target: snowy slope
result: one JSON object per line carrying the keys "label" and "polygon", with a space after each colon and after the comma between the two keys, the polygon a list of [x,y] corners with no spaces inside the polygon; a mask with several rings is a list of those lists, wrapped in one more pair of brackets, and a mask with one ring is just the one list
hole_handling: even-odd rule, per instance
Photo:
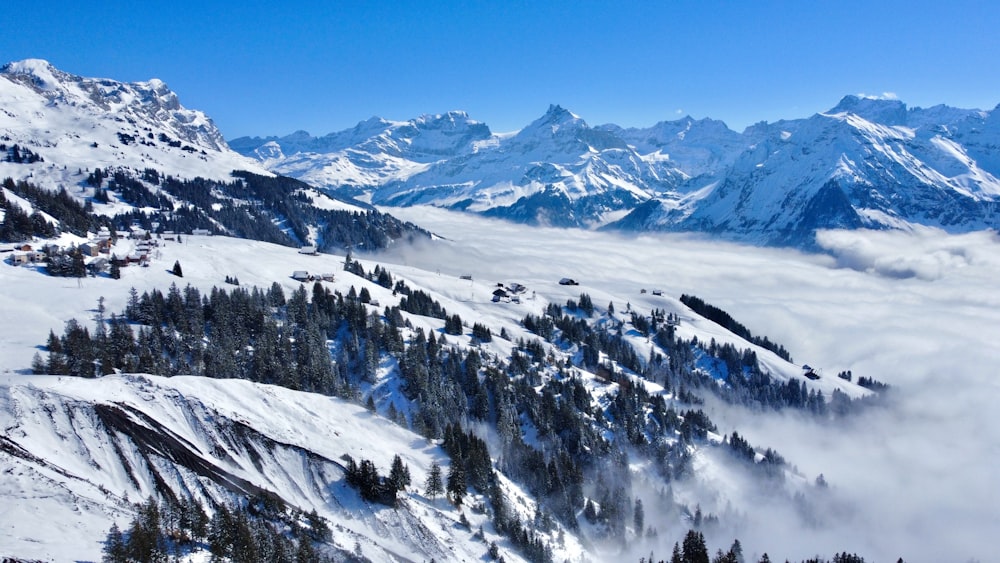
{"label": "snowy slope", "polygon": [[[775,447],[806,475],[789,477],[789,487],[824,473],[831,486],[829,510],[820,528],[804,525],[767,490],[764,498],[720,449],[700,448],[693,453],[694,481],[672,481],[673,498],[708,511],[732,505],[740,527],[712,544],[726,546],[735,533],[748,551],[796,559],[847,549],[886,560],[941,560],[946,552],[986,558],[984,535],[994,510],[986,480],[994,438],[995,386],[982,384],[995,357],[996,299],[981,289],[998,271],[995,239],[983,236],[908,238],[842,233],[827,238],[858,271],[838,267],[833,261],[787,252],[690,241],[674,235],[628,239],[605,233],[524,227],[436,210],[410,208],[400,216],[423,219],[446,238],[427,251],[405,249],[378,261],[414,288],[425,289],[451,312],[519,337],[531,337],[517,322],[525,314],[588,292],[600,308],[612,301],[623,320],[626,303],[639,312],[659,308],[680,314],[683,334],[741,342],[690,312],[671,296],[692,291],[724,306],[749,325],[783,341],[798,359],[825,369],[820,383],[854,391],[832,374],[841,368],[884,379],[902,388],[899,410],[877,411],[832,425],[795,416],[713,408],[722,435],[736,429],[758,445]],[[121,500],[139,501],[150,485],[145,473],[133,485],[108,445],[130,443],[127,434],[106,432],[98,412],[125,412],[117,421],[136,421],[150,429],[157,420],[202,460],[258,486],[269,487],[329,517],[339,545],[350,549],[357,541],[372,560],[388,560],[396,550],[425,557],[479,559],[486,545],[466,541],[467,531],[453,527],[459,514],[440,500],[435,507],[414,493],[400,513],[370,509],[337,484],[316,492],[289,483],[340,482],[339,455],[364,446],[367,457],[381,460],[396,449],[421,476],[430,460],[445,457],[426,440],[384,424],[378,417],[339,401],[241,382],[127,376],[85,381],[20,375],[52,328],[58,333],[68,317],[90,324],[99,296],[111,312],[124,307],[128,287],[164,289],[178,280],[206,290],[227,275],[238,275],[243,285],[298,287],[290,271],[336,272],[335,289],[366,288],[385,305],[396,302],[390,291],[342,271],[342,256],[304,256],[284,247],[221,237],[188,236],[183,244],[167,243],[150,268],[125,268],[122,278],[52,279],[28,268],[0,264],[0,397],[5,439],[1,485],[5,510],[0,520],[2,554],[59,560],[99,557],[100,539],[112,521],[125,525],[134,513]],[[666,553],[690,523],[681,513],[655,513],[650,501],[647,516],[661,530],[655,553]],[[151,465],[175,482],[201,487],[199,495],[226,495],[225,490],[146,453]],[[524,283],[536,299],[497,305],[488,301],[497,281]],[[635,486],[659,491],[663,485],[639,455],[631,458]],[[801,377],[800,368],[757,352],[778,377]],[[616,390],[583,373],[596,403],[606,403]],[[254,431],[248,446],[228,443],[226,436],[245,423]],[[565,533],[566,548],[555,556],[575,560],[583,552],[573,534]],[[394,395],[390,380],[383,379],[375,392],[381,413]],[[440,330],[442,320],[406,315],[415,326]],[[259,471],[246,458],[248,447],[267,453]],[[511,343],[495,338],[485,349],[508,355]],[[214,458],[208,440],[220,443],[232,460]],[[486,537],[498,539],[507,561],[518,557],[485,525]],[[176,259],[185,267],[183,281],[166,272]],[[913,529],[950,527],[948,535],[916,534]],[[920,278],[897,279],[904,266],[921,271]],[[566,274],[579,279],[581,286],[561,286],[556,281]],[[148,463],[138,447],[126,457],[140,466]],[[623,557],[614,549],[591,556],[603,560]],[[466,346],[469,338],[448,336],[449,344]],[[929,557],[912,557],[902,546],[912,546]],[[665,296],[640,293],[640,289],[664,288]],[[642,352],[649,343],[641,336],[632,342]],[[475,530],[478,516],[466,510]],[[222,423],[208,425],[202,414]]]}
{"label": "snowy slope", "polygon": [[[126,501],[138,502],[164,485],[199,498],[221,500],[260,489],[276,492],[292,506],[316,510],[331,521],[336,544],[349,551],[359,541],[366,556],[378,561],[418,556],[443,560],[481,558],[486,546],[455,526],[459,513],[444,502],[433,503],[414,492],[397,511],[372,508],[343,485],[342,454],[371,459],[385,472],[395,452],[401,455],[414,473],[414,490],[420,489],[431,461],[447,462],[435,445],[355,405],[329,398],[244,382],[145,376],[111,376],[97,380],[22,375],[48,334],[72,317],[88,324],[102,295],[109,312],[123,309],[129,286],[144,291],[182,281],[206,291],[230,274],[246,285],[268,286],[276,280],[288,292],[300,285],[289,277],[293,270],[336,273],[336,281],[323,283],[346,294],[351,287],[366,288],[382,307],[398,303],[401,296],[342,270],[343,256],[305,256],[281,246],[224,237],[186,236],[183,243],[165,242],[149,268],[123,268],[123,279],[89,278],[81,281],[48,277],[31,268],[0,264],[0,281],[6,289],[0,301],[1,414],[6,436],[0,457],[7,478],[0,483],[4,504],[17,507],[0,518],[0,527],[12,540],[3,544],[5,554],[61,560],[83,554],[98,558],[101,539],[113,520],[123,527],[134,513]],[[512,338],[535,338],[519,324],[525,313],[542,314],[546,305],[578,297],[583,288],[553,283],[554,271],[542,269],[516,279],[532,288],[532,298],[519,304],[491,303],[495,281],[481,277],[479,267],[472,265],[473,281],[414,267],[383,262],[399,280],[428,292],[452,313],[509,333]],[[631,285],[585,287],[597,303],[630,301],[635,310],[665,309],[683,316],[682,335],[755,348],[763,365],[776,379],[801,378],[802,370],[700,318],[672,297],[634,294]],[[387,366],[372,390],[380,413],[391,403],[405,410],[391,366]],[[597,404],[608,404],[617,387],[603,384],[592,374],[581,372]],[[828,396],[834,387],[858,397],[866,391],[833,376],[816,383]],[[441,334],[442,320],[406,314],[412,326]],[[577,538],[565,531],[564,546],[556,555],[573,559],[583,551]],[[498,338],[481,349],[503,357],[510,355],[513,343]],[[522,498],[525,520],[533,514],[532,499],[509,483],[509,495]],[[509,561],[518,559],[507,543],[486,526],[487,537],[497,539]],[[451,346],[474,346],[471,336],[447,336]],[[180,281],[167,271],[175,260],[183,265],[185,277]],[[636,336],[632,344],[648,355],[648,340]],[[677,484],[679,494],[696,500],[699,493]],[[669,396],[669,391],[649,382],[649,392]],[[467,512],[475,530],[484,517]],[[60,523],[56,526],[41,526],[47,518]]]}
{"label": "snowy slope", "polygon": [[97,380],[50,377],[3,376],[0,380],[0,416],[5,429],[0,459],[5,477],[0,486],[6,508],[0,520],[6,539],[0,551],[25,557],[63,560],[100,557],[101,542],[112,520],[126,524],[132,510],[129,504],[168,489],[186,492],[203,501],[209,498],[225,502],[237,495],[263,490],[275,492],[291,506],[315,511],[332,522],[333,543],[345,551],[353,551],[357,543],[371,560],[440,559],[479,559],[486,549],[467,532],[456,536],[458,514],[446,503],[430,501],[414,493],[397,510],[372,508],[343,483],[343,455],[372,460],[385,472],[397,452],[409,466],[415,483],[422,483],[433,460],[446,466],[447,458],[438,447],[356,405],[325,397],[239,381],[189,377],[111,376]]}
{"label": "snowy slope", "polygon": [[32,164],[0,163],[0,177],[31,178],[34,183],[53,189],[61,185],[69,188],[82,181],[89,168],[126,167],[141,171],[148,168],[177,177],[227,179],[232,170],[246,170],[269,175],[261,165],[230,150],[221,133],[203,112],[182,107],[176,94],[158,79],[134,83],[76,76],[59,70],[44,60],[30,59],[6,64],[0,70],[0,139],[8,146],[16,144],[40,155],[45,161]]}

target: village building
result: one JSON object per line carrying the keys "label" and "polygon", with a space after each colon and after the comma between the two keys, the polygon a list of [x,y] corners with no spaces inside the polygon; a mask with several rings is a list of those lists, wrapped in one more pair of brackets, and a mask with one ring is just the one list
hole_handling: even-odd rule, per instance
{"label": "village building", "polygon": [[100,246],[96,243],[91,243],[90,242],[81,244],[78,248],[83,255],[89,257],[94,257],[98,256],[100,252]]}

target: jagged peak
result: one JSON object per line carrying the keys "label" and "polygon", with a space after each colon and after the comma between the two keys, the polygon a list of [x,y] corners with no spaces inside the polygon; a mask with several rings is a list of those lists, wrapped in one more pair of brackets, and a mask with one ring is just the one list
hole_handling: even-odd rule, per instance
{"label": "jagged peak", "polygon": [[430,113],[422,115],[412,120],[416,122],[455,121],[475,121],[470,119],[467,112],[460,110],[452,110],[441,114],[432,114]]}
{"label": "jagged peak", "polygon": [[29,78],[36,87],[42,90],[51,90],[56,89],[61,80],[60,74],[66,74],[57,69],[49,62],[43,59],[26,59],[18,61],[13,61],[6,64],[0,69],[0,73],[12,76],[17,76]]}
{"label": "jagged peak", "polygon": [[551,104],[545,113],[520,132],[519,135],[525,134],[533,130],[543,129],[552,133],[556,132],[565,125],[574,125],[582,127],[589,127],[584,120],[577,115],[557,104]]}
{"label": "jagged peak", "polygon": [[904,125],[907,120],[907,105],[900,100],[891,95],[878,96],[856,95],[848,95],[843,97],[837,105],[825,114],[831,115],[847,113],[856,115],[871,122],[886,125]]}
{"label": "jagged peak", "polygon": [[439,129],[461,129],[472,127],[483,126],[484,124],[470,117],[467,112],[460,110],[453,110],[444,113],[434,114],[424,114],[407,122],[407,123],[420,129],[430,128]]}
{"label": "jagged peak", "polygon": [[558,104],[550,104],[544,116],[549,121],[568,121],[578,119],[580,119],[580,117]]}

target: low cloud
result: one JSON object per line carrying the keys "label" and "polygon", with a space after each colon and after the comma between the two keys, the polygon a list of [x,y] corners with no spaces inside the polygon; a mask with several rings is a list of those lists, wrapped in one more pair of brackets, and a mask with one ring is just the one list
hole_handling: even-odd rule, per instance
{"label": "low cloud", "polygon": [[839,266],[896,279],[915,278],[930,281],[940,279],[952,271],[981,263],[1000,262],[995,252],[1000,240],[993,231],[983,231],[959,235],[949,235],[938,229],[918,226],[913,232],[860,230],[854,231],[838,230],[818,231],[816,239],[819,246],[837,258]]}
{"label": "low cloud", "polygon": [[[828,255],[709,242],[674,234],[630,236],[574,230],[537,229],[432,209],[410,208],[391,212],[449,237],[448,242],[396,249],[391,260],[453,274],[473,274],[477,279],[522,280],[545,295],[558,296],[560,276],[574,277],[597,302],[627,298],[636,309],[660,304],[639,289],[657,287],[673,298],[691,292],[726,310],[753,331],[782,343],[798,362],[819,366],[828,378],[845,369],[893,385],[893,402],[837,423],[818,422],[794,413],[752,413],[713,406],[711,415],[723,434],[738,430],[755,446],[776,448],[810,483],[821,472],[830,484],[829,496],[814,503],[821,518],[809,526],[789,503],[767,499],[747,490],[703,498],[706,507],[714,503],[745,515],[739,526],[713,539],[712,548],[727,548],[734,535],[743,542],[747,555],[766,551],[774,558],[797,560],[846,550],[876,561],[987,561],[996,556],[995,535],[1000,526],[1000,492],[994,472],[1000,465],[1000,342],[1000,292],[995,291],[1000,274],[1000,239],[991,231],[952,236],[934,228],[911,232],[825,231],[816,239]],[[669,524],[660,524],[661,543],[655,554],[665,558],[677,537],[664,537]],[[647,514],[647,522],[666,521],[677,516]]]}

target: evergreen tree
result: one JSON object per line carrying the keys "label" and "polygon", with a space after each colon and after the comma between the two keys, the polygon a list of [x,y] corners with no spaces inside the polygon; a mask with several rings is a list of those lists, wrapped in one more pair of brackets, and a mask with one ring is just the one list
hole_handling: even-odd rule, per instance
{"label": "evergreen tree", "polygon": [[444,492],[444,485],[442,475],[442,471],[440,466],[436,461],[433,462],[429,473],[425,483],[425,494],[433,500]]}
{"label": "evergreen tree", "polygon": [[669,563],[685,563],[680,549],[679,543],[675,542],[673,549],[671,558]]}
{"label": "evergreen tree", "polygon": [[155,500],[151,497],[140,506],[138,514],[129,531],[127,545],[128,558],[131,560],[147,562],[160,561],[166,561],[165,541],[160,529],[161,521],[161,513]]}
{"label": "evergreen tree", "polygon": [[70,276],[73,277],[82,278],[86,276],[86,266],[82,251],[75,249],[71,254],[71,263]]}
{"label": "evergreen tree", "polygon": [[447,479],[447,490],[448,494],[456,505],[461,505],[464,497],[467,491],[467,486],[465,472],[460,463],[452,462]]}
{"label": "evergreen tree", "polygon": [[173,275],[177,276],[178,277],[183,277],[182,269],[180,263],[179,265],[179,261],[175,261],[175,263],[173,266],[172,271]]}
{"label": "evergreen tree", "polygon": [[36,352],[33,357],[31,365],[32,373],[35,374],[45,374],[47,371],[47,365],[38,352]]}
{"label": "evergreen tree", "polygon": [[102,559],[103,563],[125,563],[128,557],[125,543],[123,535],[116,523],[114,523],[108,533],[103,550],[104,555]]}
{"label": "evergreen tree", "polygon": [[633,521],[635,528],[635,532],[637,536],[641,536],[644,529],[644,511],[641,499],[636,499],[634,508]]}
{"label": "evergreen tree", "polygon": [[687,532],[682,544],[683,563],[710,563],[710,559],[703,534],[700,532],[692,529]]}
{"label": "evergreen tree", "polygon": [[401,491],[410,485],[411,479],[408,467],[404,465],[400,456],[397,453],[394,457],[390,471],[389,480],[396,491]]}

